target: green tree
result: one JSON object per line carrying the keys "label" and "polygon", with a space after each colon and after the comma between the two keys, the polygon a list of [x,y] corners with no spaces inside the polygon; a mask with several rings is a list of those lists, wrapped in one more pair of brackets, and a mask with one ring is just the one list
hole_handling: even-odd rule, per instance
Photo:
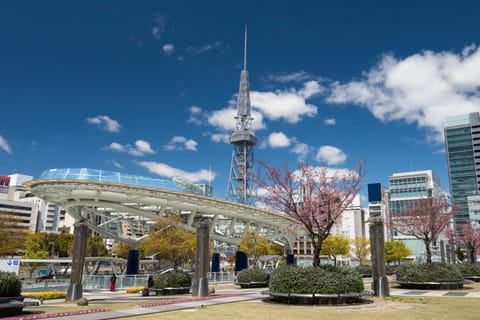
{"label": "green tree", "polygon": [[354,239],[352,253],[353,251],[353,256],[359,259],[360,265],[363,265],[363,263],[370,252],[370,240],[364,237],[358,237]]}
{"label": "green tree", "polygon": [[87,245],[86,256],[94,257],[98,257],[109,256],[109,252],[104,243],[103,238],[99,236],[94,236],[96,237],[89,237],[87,241]]}
{"label": "green tree", "polygon": [[[48,247],[45,247],[44,242],[45,244],[47,233],[38,233],[36,234],[28,234],[25,239],[25,253],[24,257],[30,259],[47,259],[49,255]],[[34,271],[35,273],[36,268],[42,265],[39,261],[34,263],[29,263],[28,270],[30,279],[32,278]]]}
{"label": "green tree", "polygon": [[260,256],[269,254],[270,247],[266,237],[259,235],[256,232],[250,231],[244,233],[243,237],[240,239],[237,245],[239,250],[245,252],[246,255],[250,257],[253,265],[256,265],[257,261]]}
{"label": "green tree", "polygon": [[148,237],[143,240],[139,245],[139,249],[144,251],[146,255],[157,254],[157,257],[163,260],[171,261],[174,265],[175,270],[187,263],[195,255],[196,242],[196,238],[194,233],[185,230],[181,228],[182,222],[181,217],[173,216],[171,217],[161,218],[153,225],[148,233]]}
{"label": "green tree", "polygon": [[350,249],[350,239],[342,235],[329,235],[323,242],[322,250],[321,253],[330,257],[333,261],[335,267],[337,264],[337,256],[348,256]]}
{"label": "green tree", "polygon": [[385,262],[390,263],[399,264],[401,259],[407,257],[412,254],[412,252],[403,242],[399,241],[391,240],[387,240],[384,245],[385,257]]}
{"label": "green tree", "polygon": [[19,228],[15,219],[11,215],[6,212],[0,212],[0,256],[10,256],[17,255],[24,251],[24,244],[25,238],[28,233],[25,229]]}
{"label": "green tree", "polygon": [[122,258],[127,259],[128,257],[129,250],[132,248],[130,244],[124,242],[116,241],[115,241],[112,248],[112,254],[116,255],[118,258]]}

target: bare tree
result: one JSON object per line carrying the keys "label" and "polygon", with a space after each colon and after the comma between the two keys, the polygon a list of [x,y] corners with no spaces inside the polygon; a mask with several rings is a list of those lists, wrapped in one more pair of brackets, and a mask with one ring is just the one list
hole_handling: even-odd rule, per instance
{"label": "bare tree", "polygon": [[405,210],[399,212],[394,214],[390,217],[388,225],[394,230],[402,234],[414,237],[423,241],[425,247],[427,264],[432,262],[431,244],[437,240],[439,235],[445,230],[454,217],[456,210],[444,195],[436,198],[425,198],[410,202]]}
{"label": "bare tree", "polygon": [[355,169],[349,170],[337,170],[324,167],[314,167],[307,164],[299,164],[298,170],[291,171],[286,163],[281,169],[261,162],[264,171],[257,176],[257,184],[267,192],[264,199],[266,205],[275,210],[282,212],[296,220],[296,223],[307,230],[313,249],[313,266],[320,266],[320,253],[322,249],[322,243],[328,236],[332,227],[344,211],[350,206],[360,190],[360,183],[363,177],[364,163],[359,163]]}

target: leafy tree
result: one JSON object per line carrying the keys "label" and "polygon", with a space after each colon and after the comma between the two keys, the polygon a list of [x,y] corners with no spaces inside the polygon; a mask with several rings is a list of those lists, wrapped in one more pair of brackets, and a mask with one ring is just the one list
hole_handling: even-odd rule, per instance
{"label": "leafy tree", "polygon": [[286,163],[281,169],[262,162],[264,174],[257,177],[257,184],[266,191],[265,204],[272,209],[283,212],[293,219],[292,224],[305,228],[309,235],[313,249],[313,266],[320,266],[320,254],[324,240],[329,236],[331,229],[343,212],[350,206],[360,190],[360,183],[363,177],[363,163],[359,163],[355,169],[346,171],[335,170],[324,167],[314,167],[307,164],[299,164],[298,170],[291,171]]}
{"label": "leafy tree", "polygon": [[[27,234],[25,241],[25,253],[24,257],[31,259],[47,259],[50,253],[48,247],[44,248],[45,237],[46,239],[46,233],[38,233],[36,234]],[[29,277],[32,278],[33,274],[38,266],[39,267],[43,263],[36,262],[34,263],[30,263],[28,267]]]}
{"label": "leafy tree", "polygon": [[127,259],[128,257],[129,250],[132,248],[130,244],[124,242],[116,241],[115,241],[112,248],[112,253],[121,258]]}
{"label": "leafy tree", "polygon": [[237,245],[238,245],[239,250],[243,251],[247,256],[251,257],[253,261],[252,260],[253,265],[256,265],[258,258],[263,255],[267,255],[269,252],[269,244],[266,237],[259,235],[255,232],[250,231],[245,233],[239,241]]}
{"label": "leafy tree", "polygon": [[363,265],[363,263],[370,252],[370,240],[364,237],[358,237],[354,239],[353,243],[353,247],[352,251],[354,256],[358,259],[359,259],[360,265]]}
{"label": "leafy tree", "polygon": [[175,271],[180,266],[188,262],[195,255],[196,242],[196,238],[194,233],[182,229],[181,226],[182,222],[181,217],[174,216],[167,218],[160,218],[152,227],[147,238],[142,241],[139,246],[139,249],[144,250],[147,255],[157,254],[160,259],[168,260],[173,262]]}
{"label": "leafy tree", "polygon": [[403,242],[399,241],[391,240],[387,240],[384,244],[385,258],[385,262],[390,263],[399,264],[401,260],[402,259],[412,254],[412,252]]}
{"label": "leafy tree", "polygon": [[406,210],[393,214],[389,221],[389,226],[400,233],[406,235],[413,236],[423,241],[426,249],[426,259],[427,263],[432,263],[431,243],[436,241],[441,233],[445,230],[455,214],[456,208],[452,207],[450,203],[444,195],[437,198],[425,198],[410,202]]}
{"label": "leafy tree", "polygon": [[5,212],[0,212],[0,256],[12,256],[18,254],[24,250],[24,245],[25,238],[28,233],[25,229],[19,228],[16,221],[9,213]]}
{"label": "leafy tree", "polygon": [[321,254],[328,255],[333,261],[335,266],[337,266],[337,256],[341,255],[345,256],[349,256],[350,246],[350,239],[342,235],[329,235],[323,242]]}
{"label": "leafy tree", "polygon": [[104,243],[103,238],[99,236],[94,236],[96,237],[89,237],[87,241],[87,245],[86,256],[95,257],[109,256],[109,252]]}
{"label": "leafy tree", "polygon": [[[468,259],[469,263],[476,263],[477,259],[477,255],[480,254],[480,226],[476,225],[472,225],[470,222],[462,226],[462,233],[455,233],[455,230],[449,229],[447,233],[449,238],[456,243],[464,246],[466,250],[466,255]],[[462,258],[458,260],[463,260]]]}

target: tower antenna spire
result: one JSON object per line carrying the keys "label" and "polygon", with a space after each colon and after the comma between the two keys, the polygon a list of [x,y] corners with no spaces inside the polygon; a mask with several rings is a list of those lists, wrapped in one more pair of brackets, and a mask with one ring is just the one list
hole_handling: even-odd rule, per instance
{"label": "tower antenna spire", "polygon": [[244,66],[243,70],[247,70],[247,26],[245,26],[245,31],[244,48]]}

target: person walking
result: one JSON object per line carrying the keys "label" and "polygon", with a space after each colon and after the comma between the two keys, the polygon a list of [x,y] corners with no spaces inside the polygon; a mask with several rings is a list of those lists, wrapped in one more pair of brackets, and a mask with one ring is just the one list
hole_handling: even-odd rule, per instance
{"label": "person walking", "polygon": [[115,291],[116,281],[116,276],[114,273],[110,279],[110,291]]}

